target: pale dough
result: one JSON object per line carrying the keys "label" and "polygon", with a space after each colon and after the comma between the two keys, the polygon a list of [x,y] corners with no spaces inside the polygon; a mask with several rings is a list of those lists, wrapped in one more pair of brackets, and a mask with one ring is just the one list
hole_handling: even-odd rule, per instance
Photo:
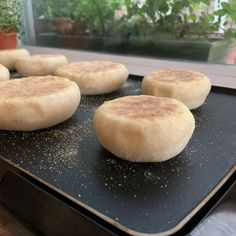
{"label": "pale dough", "polygon": [[17,60],[22,58],[26,58],[30,57],[30,56],[29,52],[25,49],[8,49],[4,50],[0,50],[0,64],[4,65],[4,66],[10,70],[10,71],[15,70],[15,64]]}
{"label": "pale dough", "polygon": [[50,75],[54,75],[55,71],[62,66],[68,63],[68,62],[67,58],[63,55],[57,54],[45,54],[40,55],[36,55],[29,57],[18,59],[16,62],[16,69],[18,73],[22,76],[39,76]]}
{"label": "pale dough", "polygon": [[15,79],[0,83],[0,129],[7,130],[28,131],[46,128],[56,125],[66,120],[72,116],[79,104],[80,100],[80,92],[76,83],[66,79],[53,76],[47,76],[43,77],[30,77],[19,79]]}
{"label": "pale dough", "polygon": [[0,64],[0,81],[3,81],[11,79],[10,78],[10,74],[8,69],[4,66]]}
{"label": "pale dough", "polygon": [[120,89],[128,77],[128,72],[125,66],[121,64],[113,62],[107,61],[89,61],[87,62],[77,62],[69,64],[59,68],[56,72],[55,75],[64,77],[76,82],[80,89],[82,94],[87,95],[94,95],[110,93],[119,89]]}
{"label": "pale dough", "polygon": [[142,95],[140,96],[129,96],[120,98],[106,102],[96,110],[93,121],[97,137],[101,144],[108,150],[118,157],[131,161],[140,162],[157,162],[169,159],[177,155],[185,148],[191,137],[195,128],[195,121],[193,116],[189,109],[182,103],[174,99]]}
{"label": "pale dough", "polygon": [[204,75],[200,73],[189,70],[183,69],[160,69],[149,74],[145,76],[142,82],[142,93],[147,95],[151,95],[159,97],[165,97],[174,98],[182,102],[191,109],[194,109],[202,105],[210,91],[211,87],[211,83],[209,79]]}

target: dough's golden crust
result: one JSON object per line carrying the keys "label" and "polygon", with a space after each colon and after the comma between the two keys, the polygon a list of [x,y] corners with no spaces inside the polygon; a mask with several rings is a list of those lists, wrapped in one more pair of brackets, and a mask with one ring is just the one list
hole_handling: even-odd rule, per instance
{"label": "dough's golden crust", "polygon": [[155,80],[166,82],[190,82],[196,80],[200,80],[204,77],[206,77],[203,74],[189,70],[177,69],[163,69],[156,71],[152,72],[149,76],[150,79]]}
{"label": "dough's golden crust", "polygon": [[96,95],[101,94],[110,93],[116,90],[120,89],[120,88],[128,78],[128,72],[125,66],[121,64],[109,61],[90,61],[84,62],[76,62],[60,67],[55,73],[55,75],[64,77],[76,82],[80,89],[82,94],[87,95]]}
{"label": "dough's golden crust", "polygon": [[191,109],[194,109],[202,105],[210,91],[211,87],[210,80],[204,75],[200,73],[189,70],[181,69],[160,69],[149,74],[145,76],[142,82],[142,93],[148,95],[159,97],[167,97],[176,99],[182,102]]}
{"label": "dough's golden crust", "polygon": [[149,120],[155,119],[166,116],[176,114],[181,112],[182,111],[178,109],[178,105],[174,101],[167,98],[162,98],[147,96],[134,96],[130,97],[125,97],[109,102],[108,106],[107,111],[118,115],[135,119],[151,119]]}
{"label": "dough's golden crust", "polygon": [[54,75],[55,71],[60,67],[66,65],[68,62],[67,58],[63,55],[57,54],[42,54],[40,55],[34,55],[30,57],[25,58],[21,58],[16,61],[16,69],[19,74],[24,77],[29,76],[39,76]]}
{"label": "dough's golden crust", "polygon": [[5,83],[0,83],[0,99],[6,99],[14,97],[32,97],[43,96],[58,92],[59,92],[70,86],[70,84],[68,84],[68,80],[63,78],[52,76],[31,76],[33,77],[29,77],[22,79],[18,79],[6,81]]}
{"label": "dough's golden crust", "polygon": [[76,76],[81,76],[87,73],[108,72],[106,71],[108,71],[120,68],[123,66],[120,64],[109,61],[93,61],[89,62],[89,61],[87,62],[79,62],[71,63],[68,65],[63,66],[60,70],[64,70],[65,72],[73,74],[75,73],[78,75]]}
{"label": "dough's golden crust", "polygon": [[31,77],[12,80],[0,83],[0,129],[7,130],[24,131],[28,131],[46,128],[53,126],[62,122],[71,117],[79,105],[80,99],[80,92],[77,84],[67,79],[52,76],[40,77]]}
{"label": "dough's golden crust", "polygon": [[141,95],[139,96],[129,96],[113,100],[106,102],[97,109],[93,120],[97,138],[104,147],[118,157],[131,161],[144,162],[154,162],[167,160],[177,155],[184,149],[192,135],[195,127],[194,117],[186,106],[182,103],[174,99],[168,98],[160,98],[152,96]]}

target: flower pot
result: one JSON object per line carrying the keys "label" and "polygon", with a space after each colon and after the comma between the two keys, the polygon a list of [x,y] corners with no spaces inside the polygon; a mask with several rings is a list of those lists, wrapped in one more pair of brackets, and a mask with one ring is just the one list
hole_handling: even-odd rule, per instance
{"label": "flower pot", "polygon": [[0,47],[1,51],[3,49],[15,49],[17,45],[17,38],[16,33],[12,32],[13,33],[6,33],[0,32]]}
{"label": "flower pot", "polygon": [[42,19],[38,18],[39,19],[35,19],[34,24],[35,22],[35,29],[37,33],[46,33],[51,31],[52,26],[50,20],[46,19]]}
{"label": "flower pot", "polygon": [[72,20],[68,18],[54,18],[56,19],[52,19],[52,23],[55,28],[55,32],[59,33],[60,34],[67,34],[72,32],[73,28]]}
{"label": "flower pot", "polygon": [[227,57],[229,53],[232,43],[226,40],[215,40],[213,39],[209,41],[187,40],[173,40],[153,38],[143,38],[133,37],[135,38],[124,39],[120,39],[120,40],[116,38],[106,39],[105,46],[106,51],[117,53],[136,55],[156,57],[165,58],[170,58],[187,60],[202,61],[206,61],[212,63],[226,63]]}
{"label": "flower pot", "polygon": [[154,49],[153,53],[162,57],[174,58],[179,59],[189,60],[202,61],[206,61],[212,63],[226,63],[226,59],[230,48],[232,43],[226,40],[220,40],[212,39],[208,41],[188,40],[156,40]]}
{"label": "flower pot", "polygon": [[86,35],[87,28],[88,28],[86,24],[85,23],[75,22],[73,24],[73,34],[78,35]]}

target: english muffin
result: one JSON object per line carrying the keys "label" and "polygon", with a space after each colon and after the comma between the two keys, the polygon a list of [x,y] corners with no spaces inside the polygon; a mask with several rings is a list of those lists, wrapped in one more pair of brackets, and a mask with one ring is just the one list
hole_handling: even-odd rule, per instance
{"label": "english muffin", "polygon": [[189,109],[182,103],[174,99],[142,95],[140,96],[129,96],[120,98],[106,102],[96,110],[93,121],[97,137],[102,146],[118,157],[126,160],[138,162],[157,162],[167,160],[177,155],[185,148],[193,133],[195,126],[195,121],[193,116]]}
{"label": "english muffin", "polygon": [[202,105],[210,91],[211,87],[211,83],[209,79],[204,75],[200,73],[189,70],[181,69],[160,69],[149,74],[145,76],[142,82],[142,93],[147,95],[151,95],[161,97],[165,97],[174,98],[182,102],[191,109],[194,109]]}
{"label": "english muffin", "polygon": [[18,59],[26,58],[30,57],[30,56],[29,52],[25,49],[8,49],[6,50],[0,50],[0,64],[4,65],[7,68],[12,71],[16,70],[15,69],[15,64]]}
{"label": "english muffin", "polygon": [[53,126],[62,122],[72,116],[80,102],[80,92],[77,84],[67,79],[55,77],[56,76],[47,76],[43,77],[30,77],[6,81],[0,83],[0,129],[7,130],[24,131],[28,131],[46,128]]}
{"label": "english muffin", "polygon": [[29,57],[18,59],[16,62],[16,69],[18,73],[22,76],[36,76],[53,75],[58,68],[68,63],[68,62],[67,58],[63,55],[57,54],[44,54],[40,55],[36,55]]}
{"label": "english muffin", "polygon": [[76,82],[80,89],[82,94],[87,95],[94,95],[110,93],[121,88],[121,87],[128,78],[128,72],[125,66],[121,64],[113,62],[107,61],[89,61],[87,62],[77,62],[69,64],[59,68],[56,72],[55,75],[64,77]]}
{"label": "english muffin", "polygon": [[11,79],[10,78],[10,74],[8,69],[4,66],[0,64],[0,81],[3,81]]}

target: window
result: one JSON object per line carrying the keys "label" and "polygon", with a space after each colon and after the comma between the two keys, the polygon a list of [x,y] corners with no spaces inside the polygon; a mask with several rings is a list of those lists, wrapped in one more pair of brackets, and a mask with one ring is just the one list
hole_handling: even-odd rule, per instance
{"label": "window", "polygon": [[[172,58],[180,60],[186,60],[206,62],[211,63],[234,64],[236,57],[236,29],[235,25],[236,21],[236,1],[210,0],[123,0],[88,0],[84,1],[76,0],[28,0],[24,4],[24,13],[26,18],[30,17],[31,21],[26,21],[25,32],[30,31],[30,26],[32,33],[25,36],[24,40],[27,44],[43,46],[66,48],[103,52],[126,55],[135,55],[158,58]],[[26,22],[35,22],[30,25]]]}

